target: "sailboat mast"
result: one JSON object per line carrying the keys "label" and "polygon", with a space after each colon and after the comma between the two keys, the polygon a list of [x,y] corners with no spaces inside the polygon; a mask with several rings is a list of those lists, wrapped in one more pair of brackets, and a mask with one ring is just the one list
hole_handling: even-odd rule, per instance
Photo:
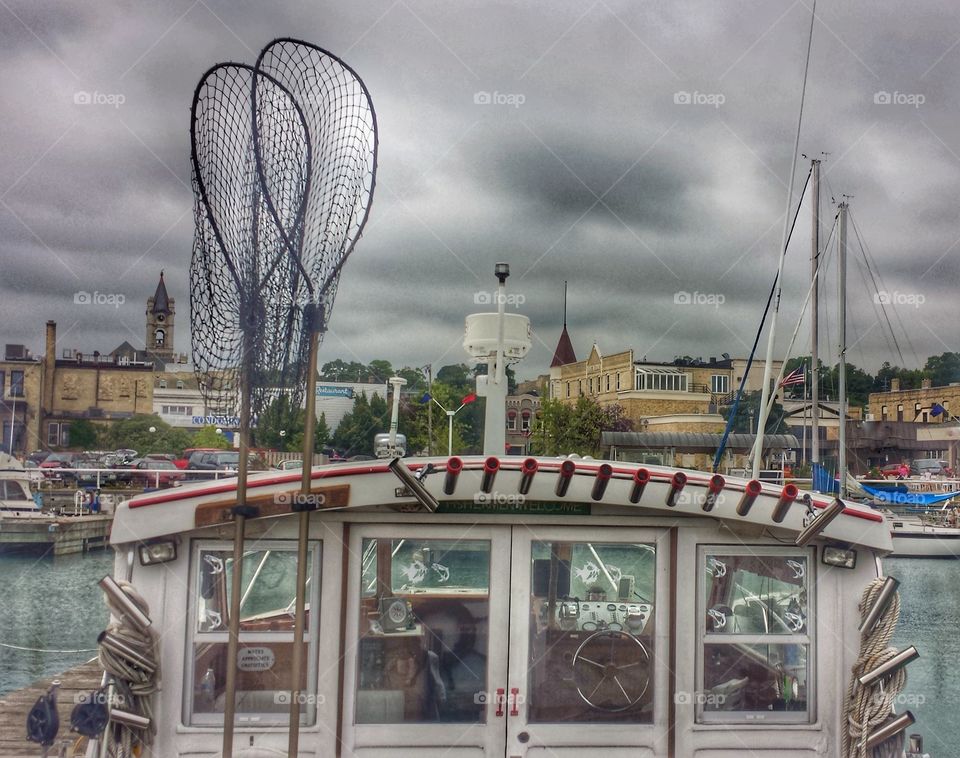
{"label": "sailboat mast", "polygon": [[810,458],[811,464],[820,462],[819,439],[819,415],[818,336],[818,300],[819,232],[820,228],[819,215],[820,202],[819,198],[820,160],[811,160],[812,257],[811,326],[811,377],[810,381],[811,399],[811,437]]}
{"label": "sailboat mast", "polygon": [[838,241],[838,277],[839,299],[839,355],[838,378],[839,403],[838,414],[839,423],[838,446],[838,472],[841,498],[845,497],[847,492],[846,481],[847,464],[846,447],[846,413],[847,401],[846,378],[846,285],[847,263],[847,202],[841,202],[839,206]]}

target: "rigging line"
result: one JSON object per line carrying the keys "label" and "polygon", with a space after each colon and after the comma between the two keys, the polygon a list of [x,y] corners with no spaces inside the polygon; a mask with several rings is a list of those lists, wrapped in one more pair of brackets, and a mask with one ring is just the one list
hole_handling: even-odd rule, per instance
{"label": "rigging line", "polygon": [[760,409],[757,428],[759,432],[755,441],[750,458],[752,463],[752,473],[754,478],[758,478],[759,474],[760,455],[762,451],[763,433],[766,427],[766,419],[765,406],[770,393],[770,384],[771,366],[775,342],[777,318],[781,299],[784,261],[786,256],[789,236],[789,215],[792,204],[802,122],[810,64],[814,26],[816,18],[816,0],[812,4],[809,30],[795,139],[788,188],[784,228],[778,263],[778,274],[774,284],[776,295],[768,335],[764,367]]}
{"label": "rigging line", "polygon": [[[743,375],[730,410],[726,425],[713,462],[713,472],[718,472],[719,464],[726,447],[752,365],[768,314],[776,292],[779,275],[778,271],[773,280],[768,297]],[[812,173],[812,166],[803,186],[784,249],[788,248],[798,219],[800,210]]]}
{"label": "rigging line", "polygon": [[[871,266],[871,260],[873,257],[866,245],[862,237],[858,226],[852,215],[853,214],[849,214],[854,232],[872,279],[875,291],[879,294],[879,290],[877,287],[877,279],[879,279],[881,285],[885,286],[883,281],[879,274],[875,275],[873,269],[877,266]],[[901,363],[905,366],[906,362],[899,345],[883,303],[881,303],[881,308],[897,350]],[[907,331],[898,312],[894,310],[895,315],[906,339],[910,350],[914,355],[915,360],[920,363],[918,356]]]}
{"label": "rigging line", "polygon": [[[871,289],[871,283],[867,278],[867,272],[869,272],[869,267],[865,260],[854,259],[864,285],[864,291],[869,292]],[[895,336],[887,329],[881,329],[881,333],[884,339],[887,350],[891,355],[895,350],[899,352],[899,347],[896,343]],[[871,299],[871,307],[877,323],[882,323],[882,312],[883,304],[877,301],[881,299],[875,297]],[[894,337],[892,344],[891,337]]]}

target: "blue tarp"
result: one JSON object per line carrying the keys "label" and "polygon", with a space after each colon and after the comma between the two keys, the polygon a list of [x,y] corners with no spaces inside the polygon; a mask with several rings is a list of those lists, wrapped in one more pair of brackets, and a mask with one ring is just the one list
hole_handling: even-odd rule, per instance
{"label": "blue tarp", "polygon": [[886,503],[905,505],[930,505],[937,504],[958,496],[960,492],[944,493],[933,493],[911,492],[903,485],[892,488],[877,487],[861,484],[859,486],[868,494],[876,499]]}
{"label": "blue tarp", "polygon": [[829,471],[825,467],[818,463],[812,463],[812,486],[814,491],[822,493],[828,493],[839,494],[839,483]]}

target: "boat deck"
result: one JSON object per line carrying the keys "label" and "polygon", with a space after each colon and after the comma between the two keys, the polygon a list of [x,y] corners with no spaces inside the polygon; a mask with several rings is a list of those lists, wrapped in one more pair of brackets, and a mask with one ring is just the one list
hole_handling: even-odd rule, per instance
{"label": "boat deck", "polygon": [[57,678],[62,682],[58,692],[58,711],[60,719],[60,728],[57,739],[49,754],[55,756],[64,740],[72,745],[80,736],[70,732],[70,714],[81,696],[86,696],[100,685],[102,673],[98,660],[93,660],[68,670],[57,676],[38,681],[25,688],[0,696],[0,754],[6,758],[36,758],[43,753],[41,746],[26,740],[26,717],[36,700],[47,691],[53,679]]}

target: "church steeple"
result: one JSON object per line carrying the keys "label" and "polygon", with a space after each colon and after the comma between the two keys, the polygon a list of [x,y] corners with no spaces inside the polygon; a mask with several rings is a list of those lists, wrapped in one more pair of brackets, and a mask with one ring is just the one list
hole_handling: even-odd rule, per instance
{"label": "church steeple", "polygon": [[577,362],[574,350],[567,329],[567,283],[565,280],[564,285],[563,327],[550,367],[553,368],[564,365]]}
{"label": "church steeple", "polygon": [[175,300],[169,297],[165,284],[163,271],[161,269],[159,281],[153,296],[147,299],[146,310],[146,338],[145,345],[147,352],[153,356],[155,360],[163,363],[172,362],[174,358],[174,340]]}
{"label": "church steeple", "polygon": [[153,303],[151,311],[154,314],[162,314],[169,315],[171,311],[170,308],[170,302],[165,285],[163,269],[161,270],[159,282],[152,300]]}

